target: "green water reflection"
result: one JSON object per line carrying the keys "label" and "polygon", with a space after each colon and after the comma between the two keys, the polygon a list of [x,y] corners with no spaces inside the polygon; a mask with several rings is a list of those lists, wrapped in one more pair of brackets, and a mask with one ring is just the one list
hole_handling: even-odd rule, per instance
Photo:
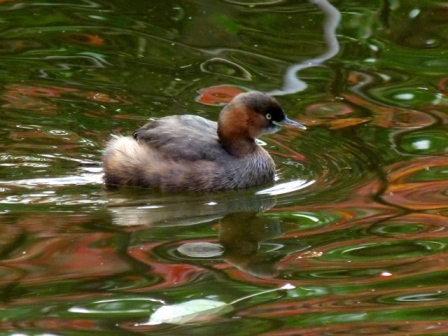
{"label": "green water reflection", "polygon": [[[45,2],[12,0],[0,2],[0,109],[0,335],[212,335],[216,334],[253,335],[404,334],[408,335],[447,334],[447,296],[448,132],[447,128],[448,94],[448,7],[441,1],[357,1],[229,0],[135,1],[131,3],[116,1]],[[108,193],[102,185],[101,152],[111,134],[130,134],[150,118],[187,112],[215,120],[226,99],[244,90],[259,90],[274,94],[290,116],[308,127],[302,134],[286,129],[261,139],[278,166],[276,183],[252,189],[215,194],[166,194],[132,187]],[[199,311],[189,323],[149,325],[150,316],[160,308],[201,299],[227,303],[231,309],[211,314]],[[294,289],[265,292],[291,283]]]}

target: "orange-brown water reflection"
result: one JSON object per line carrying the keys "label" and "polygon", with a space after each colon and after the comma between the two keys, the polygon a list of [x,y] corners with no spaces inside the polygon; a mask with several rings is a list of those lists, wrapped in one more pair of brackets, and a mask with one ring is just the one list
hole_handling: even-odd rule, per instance
{"label": "orange-brown water reflection", "polygon": [[[446,6],[439,1],[360,1],[332,2],[341,18],[336,30],[324,36],[328,16],[312,1],[187,1],[119,2],[52,2],[0,1],[2,17],[0,106],[2,115],[0,127],[0,334],[56,334],[247,335],[401,334],[406,335],[447,334],[448,303],[447,273],[448,159],[448,103]],[[262,138],[264,148],[271,153],[278,167],[276,184],[243,191],[202,195],[166,194],[133,188],[106,193],[101,181],[101,152],[111,133],[129,135],[150,118],[187,112],[216,120],[222,105],[238,92],[253,89],[274,93],[288,115],[309,127],[305,133],[287,129]],[[188,324],[148,325],[149,316],[162,307],[204,298],[228,303],[246,296],[263,293],[234,303],[226,314],[200,314]],[[290,283],[295,289],[264,292]]]}

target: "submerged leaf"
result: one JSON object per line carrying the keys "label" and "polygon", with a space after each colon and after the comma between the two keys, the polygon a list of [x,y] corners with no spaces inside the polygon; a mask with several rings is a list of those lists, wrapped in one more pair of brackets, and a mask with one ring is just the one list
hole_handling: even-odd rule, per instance
{"label": "submerged leaf", "polygon": [[246,296],[229,303],[205,299],[197,299],[177,304],[160,306],[150,317],[150,321],[139,325],[157,325],[162,323],[183,324],[195,320],[207,318],[217,314],[221,314],[229,312],[234,309],[234,304],[252,297],[280,290],[288,290],[293,289],[296,287],[290,284],[286,284],[281,287]]}
{"label": "submerged leaf", "polygon": [[154,325],[163,323],[182,324],[198,318],[201,318],[219,313],[225,313],[233,310],[232,306],[224,302],[204,299],[197,299],[177,304],[160,306],[150,317],[150,319],[147,325]]}

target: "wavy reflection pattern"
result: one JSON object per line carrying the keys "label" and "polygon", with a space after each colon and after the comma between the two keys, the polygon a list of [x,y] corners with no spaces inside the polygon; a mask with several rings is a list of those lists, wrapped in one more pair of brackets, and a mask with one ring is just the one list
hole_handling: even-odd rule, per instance
{"label": "wavy reflection pattern", "polygon": [[[439,1],[393,3],[388,1],[334,3],[335,8],[325,1],[246,0],[121,3],[117,1],[40,2],[0,1],[0,54],[3,83],[0,87],[2,118],[0,128],[0,332],[7,334],[106,334],[253,335],[399,334],[408,335],[447,334],[448,186],[448,103],[446,6]],[[286,129],[263,139],[263,146],[273,155],[278,167],[276,184],[250,190],[201,195],[162,195],[152,191],[131,189],[107,192],[102,187],[100,163],[103,144],[111,134],[127,134],[150,118],[187,111],[216,120],[219,107],[238,92],[254,88],[277,95],[289,115],[309,127],[305,134]],[[149,316],[161,307],[198,299],[232,302],[247,296],[224,314],[198,315],[193,323],[148,325]],[[288,283],[296,287],[287,291],[263,292]]]}

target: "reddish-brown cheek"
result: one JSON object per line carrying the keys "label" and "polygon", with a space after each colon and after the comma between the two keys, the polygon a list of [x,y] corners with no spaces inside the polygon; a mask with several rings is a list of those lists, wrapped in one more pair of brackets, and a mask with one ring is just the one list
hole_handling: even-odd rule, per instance
{"label": "reddish-brown cheek", "polygon": [[221,134],[230,140],[234,138],[246,137],[248,131],[246,125],[248,116],[247,112],[245,108],[239,104],[236,104],[222,116],[221,123],[221,128],[220,130]]}
{"label": "reddish-brown cheek", "polygon": [[268,125],[268,123],[266,119],[261,115],[257,114],[254,114],[249,117],[247,121],[249,133],[252,138],[257,138]]}

